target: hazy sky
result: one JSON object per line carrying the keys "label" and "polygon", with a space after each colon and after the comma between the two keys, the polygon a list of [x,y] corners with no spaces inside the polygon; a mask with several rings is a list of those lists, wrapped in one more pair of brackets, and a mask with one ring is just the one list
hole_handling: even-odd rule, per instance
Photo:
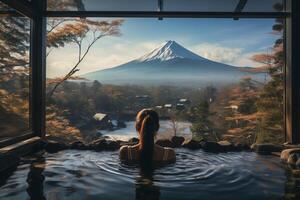
{"label": "hazy sky", "polygon": [[[250,57],[254,54],[261,52],[268,52],[276,40],[279,36],[272,34],[272,26],[274,23],[274,19],[242,19],[238,20],[226,19],[167,19],[159,20],[155,18],[149,19],[130,19],[126,19],[121,28],[122,37],[107,37],[98,41],[92,49],[84,61],[80,65],[80,72],[77,74],[82,74],[93,71],[113,67],[127,62],[142,56],[152,50],[166,40],[174,40],[186,48],[203,57],[216,61],[241,67],[248,66],[255,67],[259,65],[251,61]],[[54,49],[47,58],[47,77],[51,77],[60,76],[68,72],[76,62],[77,54],[77,48],[73,45],[67,45],[66,47],[58,49]]]}

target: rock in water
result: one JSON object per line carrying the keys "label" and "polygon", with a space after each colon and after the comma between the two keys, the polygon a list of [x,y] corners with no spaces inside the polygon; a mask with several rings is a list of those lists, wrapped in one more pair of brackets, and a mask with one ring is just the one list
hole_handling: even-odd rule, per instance
{"label": "rock in water", "polygon": [[299,170],[300,168],[300,159],[299,157],[296,163],[296,166]]}
{"label": "rock in water", "polygon": [[44,145],[45,150],[49,153],[55,153],[59,151],[68,149],[70,147],[66,145],[66,144],[54,141],[48,140],[45,143],[45,147]]}
{"label": "rock in water", "polygon": [[87,150],[88,148],[83,142],[79,141],[74,141],[76,142],[71,143],[70,148],[72,149],[83,150]]}
{"label": "rock in water", "polygon": [[250,146],[244,143],[235,143],[233,146],[233,151],[237,151],[250,150]]}
{"label": "rock in water", "polygon": [[224,140],[223,141],[219,141],[218,144],[222,147],[222,151],[226,151],[225,152],[229,151],[233,151],[234,149],[234,145],[229,142],[230,141]]}
{"label": "rock in water", "polygon": [[208,141],[203,141],[199,143],[201,144],[201,146],[203,149],[204,150],[208,152],[218,153],[223,151],[222,147],[221,146],[221,145],[216,142]]}
{"label": "rock in water", "polygon": [[171,140],[175,147],[181,147],[182,144],[185,140],[185,138],[181,136],[173,136],[171,139]]}
{"label": "rock in water", "polygon": [[112,151],[118,150],[120,148],[120,144],[115,140],[106,140],[106,145],[105,150]]}
{"label": "rock in water", "polygon": [[187,148],[193,150],[200,149],[201,147],[201,146],[199,142],[192,139],[191,140],[187,140],[182,143],[182,147]]}
{"label": "rock in water", "polygon": [[288,164],[292,166],[296,166],[296,164],[299,158],[300,158],[300,154],[296,153],[292,153],[289,157],[287,161]]}
{"label": "rock in water", "polygon": [[288,159],[291,154],[296,153],[300,153],[300,148],[290,148],[292,149],[287,149],[282,151],[281,154],[281,159],[283,162],[287,162]]}
{"label": "rock in water", "polygon": [[135,143],[135,144],[139,143],[139,139],[134,137],[132,138],[131,138],[127,141],[130,143]]}
{"label": "rock in water", "polygon": [[94,141],[89,145],[91,149],[95,150],[96,151],[101,151],[106,150],[111,151],[118,150],[120,147],[120,143],[117,141],[109,139],[101,138],[99,139]]}
{"label": "rock in water", "polygon": [[159,139],[161,140],[157,140],[156,143],[156,144],[161,146],[164,147],[169,147],[173,148],[176,146],[173,144],[174,143],[169,140],[165,139]]}
{"label": "rock in water", "polygon": [[128,145],[129,146],[133,146],[139,143],[139,139],[134,137],[132,138],[131,138],[127,141],[121,140],[117,140],[120,145],[121,146]]}
{"label": "rock in water", "polygon": [[103,138],[99,138],[101,139],[98,139],[89,144],[90,149],[97,151],[101,151],[105,149],[106,145],[106,140]]}
{"label": "rock in water", "polygon": [[251,147],[251,149],[255,151],[256,153],[265,155],[270,154],[273,152],[281,152],[283,148],[282,146],[272,144],[268,143],[264,143],[266,144],[253,144]]}

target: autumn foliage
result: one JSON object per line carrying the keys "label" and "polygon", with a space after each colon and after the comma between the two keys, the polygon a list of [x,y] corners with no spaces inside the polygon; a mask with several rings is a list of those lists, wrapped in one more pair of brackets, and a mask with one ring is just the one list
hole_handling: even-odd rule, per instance
{"label": "autumn foliage", "polygon": [[[284,101],[284,75],[285,59],[283,45],[284,40],[283,39],[284,21],[280,19],[277,19],[273,27],[273,32],[281,36],[280,38],[276,40],[271,52],[269,55],[261,54],[255,55],[253,58],[254,61],[261,63],[265,66],[268,62],[268,72],[270,77],[270,81],[264,86],[263,90],[259,94],[260,98],[258,99],[257,104],[258,111],[264,114],[260,121],[259,127],[260,129],[257,139],[258,142],[272,142],[283,143],[284,139]],[[280,6],[277,8],[280,9]]]}
{"label": "autumn foliage", "polygon": [[[80,63],[83,61],[90,51],[93,45],[99,40],[104,37],[111,36],[118,36],[121,34],[119,29],[122,24],[124,20],[120,19],[108,21],[94,20],[84,19],[78,18],[80,19],[50,19],[49,25],[49,29],[47,36],[47,43],[48,51],[47,56],[53,48],[63,47],[67,44],[75,44],[78,48],[78,55],[76,64],[72,67],[71,67],[69,72],[65,76],[55,78],[56,82],[51,81],[52,85],[48,85],[49,91],[47,95],[50,99],[57,88],[65,81],[71,78],[74,74],[80,70],[79,67]],[[87,46],[84,50],[83,46],[87,39],[88,38],[92,40],[88,42]]]}
{"label": "autumn foliage", "polygon": [[[23,133],[25,131],[29,130],[30,126],[29,114],[30,82],[29,76],[30,72],[29,59],[29,50],[30,28],[30,20],[24,17],[1,16],[0,21],[0,123],[1,133],[0,137],[9,137]],[[4,5],[1,2],[0,7],[6,9]]]}

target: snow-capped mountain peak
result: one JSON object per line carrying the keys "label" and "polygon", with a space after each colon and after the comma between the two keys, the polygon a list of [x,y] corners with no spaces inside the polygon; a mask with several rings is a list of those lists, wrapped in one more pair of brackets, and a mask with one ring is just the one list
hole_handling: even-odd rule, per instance
{"label": "snow-capped mountain peak", "polygon": [[170,60],[176,58],[183,58],[197,60],[204,60],[206,59],[190,51],[182,46],[176,42],[171,40],[170,40],[163,43],[158,47],[149,53],[143,56],[136,60],[136,61],[141,62],[146,62],[155,60],[164,61]]}
{"label": "snow-capped mountain peak", "polygon": [[241,78],[248,76],[259,81],[265,79],[265,74],[261,73],[256,74],[251,72],[242,71],[237,67],[209,60],[202,57],[190,51],[174,41],[167,41],[149,53],[139,58],[114,67],[85,74],[83,77],[92,80],[97,80],[108,84],[127,85],[138,84],[136,85],[148,86],[169,85],[182,87],[196,87],[198,88],[207,85],[211,85],[213,80],[213,84],[230,84],[239,82]]}

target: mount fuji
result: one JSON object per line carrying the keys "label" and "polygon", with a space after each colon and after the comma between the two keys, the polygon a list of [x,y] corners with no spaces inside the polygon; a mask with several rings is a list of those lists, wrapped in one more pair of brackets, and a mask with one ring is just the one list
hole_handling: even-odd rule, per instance
{"label": "mount fuji", "polygon": [[265,77],[265,73],[255,73],[248,70],[246,71],[241,68],[213,61],[202,57],[185,48],[176,42],[174,41],[167,41],[149,53],[139,58],[118,66],[111,68],[92,72],[82,75],[82,77],[92,80],[97,80],[104,83],[120,85],[127,84],[150,85],[169,85],[195,87],[206,85],[212,85],[228,84],[238,82],[242,77],[249,76],[258,81],[262,81]]}

